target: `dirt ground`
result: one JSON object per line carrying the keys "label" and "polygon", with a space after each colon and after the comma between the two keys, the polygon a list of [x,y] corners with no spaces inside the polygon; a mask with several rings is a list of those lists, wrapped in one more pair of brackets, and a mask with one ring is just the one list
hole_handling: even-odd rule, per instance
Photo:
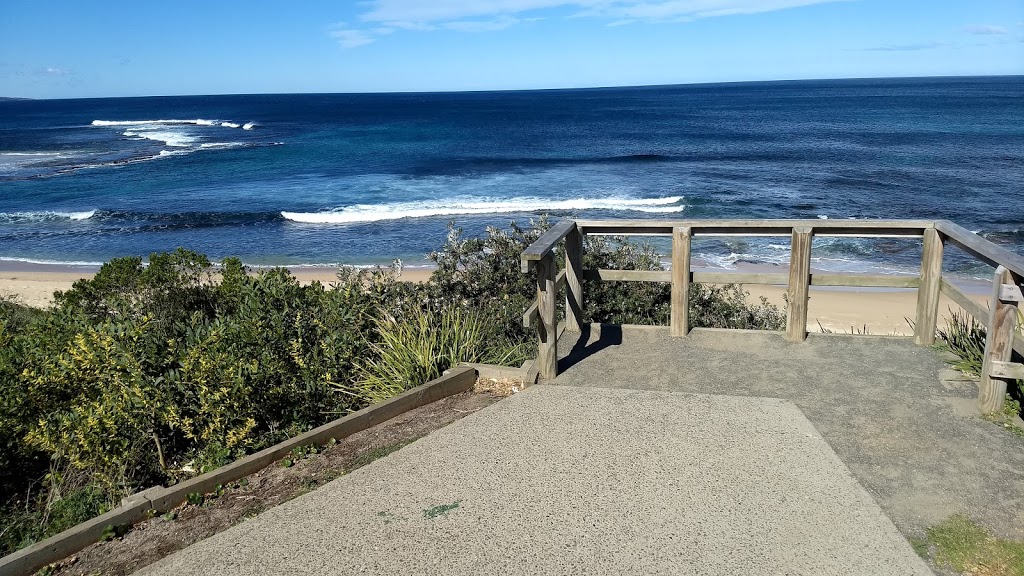
{"label": "dirt ground", "polygon": [[272,465],[224,488],[220,494],[208,494],[201,504],[186,504],[167,514],[139,523],[122,537],[92,545],[60,563],[53,565],[42,573],[57,575],[127,575],[172,553],[255,516],[268,509],[303,494],[499,400],[501,396],[489,391],[471,391],[449,397],[409,412],[333,444],[321,447],[314,453],[303,454]]}

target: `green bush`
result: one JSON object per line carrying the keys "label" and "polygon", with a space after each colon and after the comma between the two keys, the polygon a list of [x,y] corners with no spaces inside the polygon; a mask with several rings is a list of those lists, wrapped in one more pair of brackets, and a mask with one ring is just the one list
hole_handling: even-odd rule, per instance
{"label": "green bush", "polygon": [[[465,239],[460,229],[450,225],[448,239],[443,249],[429,256],[437,267],[429,286],[432,302],[458,302],[485,312],[495,325],[502,327],[510,344],[529,342],[534,345],[533,330],[521,328],[521,314],[536,300],[536,276],[520,272],[520,254],[550,226],[545,218],[525,229],[513,223],[507,231],[489,227],[483,237]],[[602,282],[583,280],[584,322],[668,325],[670,312],[670,288],[668,284],[643,282]],[[719,286],[692,284],[689,303],[691,324],[695,327],[707,327],[782,330],[785,325],[785,311],[763,299],[757,304],[748,304],[746,292],[736,285]],[[583,268],[655,271],[664,270],[660,256],[650,244],[632,241],[624,237],[587,236],[585,240]],[[560,246],[555,256],[560,268],[564,266],[564,250]]]}

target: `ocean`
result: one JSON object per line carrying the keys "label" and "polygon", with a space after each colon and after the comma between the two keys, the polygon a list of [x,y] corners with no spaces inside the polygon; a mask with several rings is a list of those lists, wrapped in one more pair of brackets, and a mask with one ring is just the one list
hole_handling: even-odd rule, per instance
{"label": "ocean", "polygon": [[[250,265],[367,265],[401,259],[408,267],[427,264],[426,254],[444,244],[449,220],[471,235],[548,215],[557,218],[949,218],[1014,251],[1024,251],[1024,77],[990,77],[797,81],[625,88],[456,93],[247,95],[0,101],[0,260],[43,263],[98,263],[121,255],[144,255],[183,246],[219,258],[236,255]],[[889,273],[913,272],[919,266],[919,242],[817,239],[813,248],[814,267],[826,270]],[[787,262],[786,239],[697,240],[694,257],[712,268]],[[954,252],[947,267],[960,274],[982,276],[988,272]]]}

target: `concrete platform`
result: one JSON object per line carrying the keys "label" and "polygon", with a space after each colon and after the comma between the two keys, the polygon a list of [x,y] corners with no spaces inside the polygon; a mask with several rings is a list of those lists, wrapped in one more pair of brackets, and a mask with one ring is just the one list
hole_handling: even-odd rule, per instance
{"label": "concrete platform", "polygon": [[156,563],[139,574],[187,575],[192,574],[686,574],[925,575],[931,572],[798,408],[787,400],[646,391],[537,386],[463,419],[353,473]]}
{"label": "concrete platform", "polygon": [[1024,440],[982,419],[976,405],[977,384],[948,369],[939,353],[903,338],[811,334],[803,343],[787,343],[780,334],[697,329],[685,338],[672,338],[666,328],[589,327],[577,342],[569,332],[559,341],[562,371],[555,382],[560,385],[781,398],[794,402],[899,529],[908,537],[924,537],[926,529],[956,514],[966,514],[1001,537],[1024,541]]}

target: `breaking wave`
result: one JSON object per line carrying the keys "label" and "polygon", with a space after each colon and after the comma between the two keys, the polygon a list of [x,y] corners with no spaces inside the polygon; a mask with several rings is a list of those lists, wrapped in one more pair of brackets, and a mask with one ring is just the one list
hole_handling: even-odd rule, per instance
{"label": "breaking wave", "polygon": [[96,213],[96,210],[71,212],[45,211],[0,213],[0,222],[7,223],[38,222],[47,222],[64,220],[77,221],[86,220],[93,217]]}
{"label": "breaking wave", "polygon": [[208,126],[214,126],[219,125],[227,127],[238,127],[238,125],[230,122],[216,120],[196,119],[156,119],[154,120],[119,120],[115,121],[109,120],[93,120],[91,125],[96,126],[133,126],[156,125],[185,125]]}
{"label": "breaking wave", "polygon": [[285,219],[302,223],[335,224],[361,223],[390,220],[460,215],[478,215],[527,212],[600,210],[609,211],[628,211],[648,213],[680,213],[685,209],[680,196],[653,199],[621,198],[588,199],[584,198],[557,200],[530,197],[495,200],[468,199],[433,202],[426,201],[368,205],[364,204],[349,206],[323,212],[280,212]]}

